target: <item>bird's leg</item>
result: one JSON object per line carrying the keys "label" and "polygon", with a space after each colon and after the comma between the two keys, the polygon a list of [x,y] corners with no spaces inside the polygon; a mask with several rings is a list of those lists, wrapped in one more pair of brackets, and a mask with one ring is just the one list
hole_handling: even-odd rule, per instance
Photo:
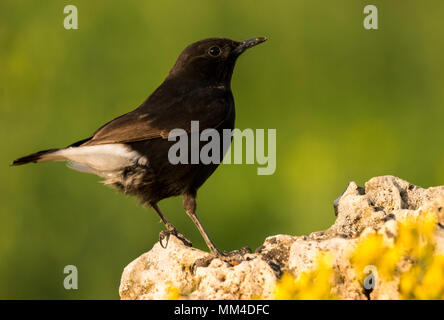
{"label": "bird's leg", "polygon": [[195,212],[196,211],[196,207],[195,194],[190,194],[188,193],[184,195],[183,203],[185,211],[194,223],[205,241],[212,254],[218,257],[218,256],[222,256],[223,254],[215,245],[206,232],[204,228],[198,218]]}
{"label": "bird's leg", "polygon": [[217,248],[206,232],[204,228],[198,218],[195,212],[196,208],[195,194],[184,194],[184,208],[186,212],[195,224],[205,241],[212,254],[213,255],[203,258],[196,260],[191,268],[192,274],[196,267],[205,267],[209,265],[214,258],[220,259],[232,265],[236,265],[244,260],[244,254],[251,253],[251,249],[245,247],[240,250],[236,250],[231,252],[221,251]]}
{"label": "bird's leg", "polygon": [[[151,205],[160,217],[165,226],[167,230],[161,231],[159,234],[159,241],[160,245],[164,248],[166,248],[168,244],[169,238],[171,234],[175,236],[184,243],[184,245],[191,247],[192,246],[192,242],[185,237],[182,233],[178,232],[174,225],[171,224],[165,217],[156,203],[152,203]],[[166,240],[166,242],[164,245],[164,240]]]}

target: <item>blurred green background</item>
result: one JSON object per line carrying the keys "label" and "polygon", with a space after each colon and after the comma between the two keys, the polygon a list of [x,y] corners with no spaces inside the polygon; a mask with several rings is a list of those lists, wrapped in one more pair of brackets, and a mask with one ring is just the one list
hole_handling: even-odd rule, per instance
{"label": "blurred green background", "polygon": [[[38,150],[63,146],[88,136],[103,123],[138,106],[163,80],[181,50],[190,43],[208,37],[227,37],[239,40],[266,35],[269,41],[245,54],[238,60],[231,87],[237,104],[237,128],[277,128],[277,170],[273,176],[257,176],[256,165],[222,165],[199,191],[198,215],[220,248],[231,250],[247,245],[254,249],[269,235],[280,234],[300,235],[329,227],[334,220],[333,202],[352,180],[361,185],[373,176],[392,174],[424,187],[444,184],[444,36],[444,1],[363,1],[349,0],[327,1],[316,0],[268,1],[86,1],[32,1],[0,0],[0,129],[1,142],[0,165],[0,298],[117,299],[121,272],[128,263],[153,246],[162,227],[154,211],[142,207],[136,200],[101,185],[97,177],[69,170],[63,163],[46,163],[13,168],[8,166],[13,159]],[[170,219],[199,248],[206,248],[198,232],[183,210],[180,197],[159,203]],[[363,29],[363,7],[368,4],[378,5],[380,30],[370,31]],[[68,31],[63,28],[63,7],[68,4],[75,4],[79,11],[79,29]],[[63,267],[69,264],[77,265],[79,272],[79,289],[68,291],[63,288]]]}

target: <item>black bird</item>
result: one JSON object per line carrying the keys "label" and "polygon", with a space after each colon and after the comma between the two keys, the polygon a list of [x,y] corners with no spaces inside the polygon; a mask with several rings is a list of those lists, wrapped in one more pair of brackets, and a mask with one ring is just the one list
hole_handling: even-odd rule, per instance
{"label": "black bird", "polygon": [[[183,203],[185,211],[196,225],[212,253],[218,257],[225,254],[218,250],[205,231],[196,214],[196,194],[198,189],[217,168],[218,163],[204,164],[171,164],[168,158],[168,151],[175,142],[167,140],[171,129],[180,128],[189,133],[191,129],[190,121],[199,121],[199,130],[214,129],[221,133],[223,129],[234,129],[235,109],[230,84],[236,60],[246,49],[266,41],[265,36],[244,41],[235,41],[224,38],[211,38],[199,41],[190,45],[183,50],[164,82],[136,109],[117,118],[102,126],[89,138],[76,142],[65,148],[44,150],[15,160],[11,165],[21,165],[32,162],[57,161],[69,161],[68,166],[79,171],[95,174],[105,179],[104,183],[115,187],[125,193],[137,196],[145,204],[154,208],[162,220],[167,230],[160,233],[161,244],[163,239],[173,234],[191,247],[191,242],[182,235],[166,218],[160,210],[157,204],[160,200],[174,196],[183,195]],[[222,150],[219,155],[221,160],[227,150]]]}

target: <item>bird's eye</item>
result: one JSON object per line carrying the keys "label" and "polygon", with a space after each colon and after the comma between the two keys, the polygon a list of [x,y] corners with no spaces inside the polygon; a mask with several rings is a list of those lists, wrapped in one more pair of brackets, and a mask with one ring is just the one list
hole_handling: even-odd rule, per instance
{"label": "bird's eye", "polygon": [[210,48],[209,48],[208,52],[210,56],[216,57],[220,55],[221,53],[221,49],[219,47],[215,46],[214,46]]}

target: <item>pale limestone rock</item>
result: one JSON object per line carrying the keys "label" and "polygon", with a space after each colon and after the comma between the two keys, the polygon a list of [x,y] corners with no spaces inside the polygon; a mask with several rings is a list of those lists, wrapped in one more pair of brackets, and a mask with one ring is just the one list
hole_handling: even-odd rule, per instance
{"label": "pale limestone rock", "polygon": [[194,291],[197,283],[196,277],[191,276],[190,267],[196,260],[205,257],[208,253],[195,249],[184,246],[182,242],[174,237],[170,237],[167,249],[163,249],[158,242],[153,248],[130,263],[124,270],[119,291],[122,299],[165,299],[168,295],[167,290],[172,285],[180,290],[181,293],[188,293]]}
{"label": "pale limestone rock", "polygon": [[260,297],[271,298],[276,278],[273,271],[264,260],[253,254],[245,256],[246,261],[234,266],[215,258],[207,267],[197,267],[193,275],[190,270],[195,261],[208,255],[202,251],[184,246],[182,242],[174,237],[170,237],[167,249],[162,248],[158,243],[149,251],[130,263],[124,270],[119,291],[122,299],[164,299],[168,297],[168,288],[172,287],[177,288],[182,295],[189,299],[250,299]]}
{"label": "pale limestone rock", "polygon": [[244,261],[234,266],[215,258],[207,267],[197,267],[193,275],[189,269],[196,260],[208,256],[205,252],[184,246],[182,242],[174,237],[170,238],[167,249],[163,249],[158,243],[149,251],[130,263],[123,272],[120,288],[121,299],[164,299],[168,297],[170,287],[177,288],[183,299],[250,299],[260,297],[264,299],[273,299],[273,289],[277,280],[283,272],[290,272],[296,277],[311,268],[319,252],[328,252],[332,255],[335,274],[333,293],[343,299],[399,299],[398,279],[388,282],[379,281],[377,288],[370,293],[365,293],[350,263],[350,254],[355,249],[360,238],[375,232],[380,233],[388,244],[392,243],[397,233],[397,221],[406,215],[420,215],[426,210],[433,210],[439,213],[439,225],[436,233],[437,251],[444,254],[444,186],[424,189],[392,176],[374,177],[366,183],[364,189],[351,182],[344,193],[335,202],[336,222],[327,230],[313,233],[307,236],[276,235],[266,238],[265,243],[252,254],[247,254]]}

